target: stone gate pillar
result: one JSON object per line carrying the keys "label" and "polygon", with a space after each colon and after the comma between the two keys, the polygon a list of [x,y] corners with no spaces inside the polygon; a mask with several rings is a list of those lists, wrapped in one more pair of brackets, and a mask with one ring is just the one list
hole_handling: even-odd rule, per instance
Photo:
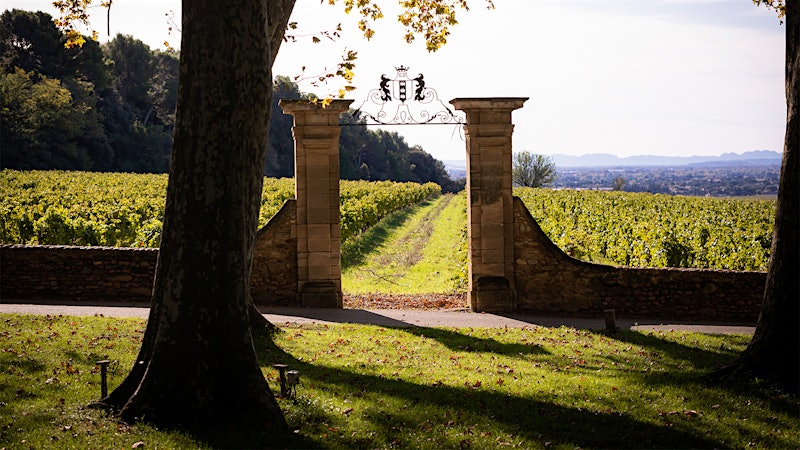
{"label": "stone gate pillar", "polygon": [[339,114],[347,110],[353,100],[335,100],[326,107],[303,100],[282,100],[278,101],[284,113],[294,116],[293,134],[295,145],[295,175],[297,220],[296,224],[298,280],[298,296],[301,305],[312,307],[342,307],[340,237],[339,194],[340,169],[339,164],[339,139],[340,135]]}
{"label": "stone gate pillar", "polygon": [[527,98],[458,98],[451,101],[455,108],[466,112],[467,186],[469,259],[469,280],[470,306],[473,311],[502,312],[515,310],[516,294],[514,280],[512,165],[512,111],[522,107]]}

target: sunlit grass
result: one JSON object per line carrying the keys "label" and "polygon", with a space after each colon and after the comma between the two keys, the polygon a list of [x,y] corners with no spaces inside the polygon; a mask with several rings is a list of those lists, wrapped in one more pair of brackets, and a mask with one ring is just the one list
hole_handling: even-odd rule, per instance
{"label": "sunlit grass", "polygon": [[[390,328],[356,325],[284,327],[272,342],[260,336],[256,343],[262,366],[274,392],[279,390],[274,363],[285,363],[302,373],[295,399],[278,399],[291,427],[297,431],[298,447],[345,448],[676,448],[795,448],[800,439],[799,401],[761,384],[714,385],[704,381],[703,375],[733,359],[746,346],[749,336],[724,336],[674,332],[622,332],[612,336],[572,328],[478,329]],[[99,397],[99,378],[94,361],[105,358],[115,361],[109,381],[111,389],[122,381],[136,354],[144,325],[142,320],[1,315],[0,324],[0,448],[129,448],[141,441],[145,448],[197,448],[209,445],[183,433],[159,431],[145,424],[124,425],[85,405]]]}
{"label": "sunlit grass", "polygon": [[[776,447],[789,446],[799,436],[796,400],[791,402],[753,386],[709,386],[702,382],[701,375],[728,361],[747,344],[748,337],[676,333],[642,334],[628,331],[613,337],[575,329],[394,329],[370,327],[342,326],[327,328],[292,328],[275,340],[293,366],[308,374],[297,403],[286,409],[290,421],[322,445],[345,448],[352,446],[418,448],[490,448],[506,446],[532,448],[554,445],[589,447],[743,447],[752,442],[757,446]],[[326,393],[340,400],[322,401]],[[350,441],[354,434],[367,442]],[[358,430],[370,430],[366,439]],[[310,421],[308,407],[316,415]]]}

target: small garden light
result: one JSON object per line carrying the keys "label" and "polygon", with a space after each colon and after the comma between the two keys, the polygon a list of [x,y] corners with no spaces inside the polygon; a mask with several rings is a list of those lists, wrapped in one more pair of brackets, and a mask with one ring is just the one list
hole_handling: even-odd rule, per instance
{"label": "small garden light", "polygon": [[617,330],[615,311],[614,309],[604,309],[604,315],[606,328],[606,332],[611,333],[615,333]]}
{"label": "small garden light", "polygon": [[286,382],[289,396],[293,398],[296,396],[296,387],[300,382],[300,372],[296,370],[290,370],[286,372]]}
{"label": "small garden light", "polygon": [[287,392],[286,374],[286,370],[289,366],[285,364],[272,364],[279,372],[280,388],[280,396],[286,398],[288,391]]}
{"label": "small garden light", "polygon": [[100,360],[95,363],[100,366],[101,384],[101,399],[107,398],[107,368],[111,361],[109,360]]}
{"label": "small garden light", "polygon": [[287,370],[289,365],[283,364],[272,364],[279,371],[280,385],[280,396],[284,398],[294,397],[296,393],[296,387],[300,382],[299,375],[300,377],[300,372],[296,370]]}

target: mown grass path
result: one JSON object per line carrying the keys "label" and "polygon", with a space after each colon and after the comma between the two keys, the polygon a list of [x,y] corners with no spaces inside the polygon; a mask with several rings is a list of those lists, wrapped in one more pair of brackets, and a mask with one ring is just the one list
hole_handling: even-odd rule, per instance
{"label": "mown grass path", "polygon": [[346,294],[381,293],[425,294],[430,293],[453,293],[464,292],[466,287],[466,249],[465,196],[448,194],[434,198],[390,216],[358,238],[346,243],[343,248],[343,269],[342,278],[343,290]]}

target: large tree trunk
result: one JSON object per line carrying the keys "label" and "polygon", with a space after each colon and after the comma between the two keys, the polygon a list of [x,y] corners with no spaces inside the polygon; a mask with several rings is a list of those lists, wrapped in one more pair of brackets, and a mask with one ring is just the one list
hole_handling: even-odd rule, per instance
{"label": "large tree trunk", "polygon": [[283,415],[273,397],[256,360],[249,323],[249,281],[261,193],[271,97],[271,37],[267,28],[268,0],[184,0],[183,6],[179,96],[162,240],[156,272],[151,312],[140,353],[128,377],[103,403],[120,411],[125,420],[143,418],[158,425],[194,427],[231,425],[280,430],[287,428]]}
{"label": "large tree trunk", "polygon": [[796,393],[800,390],[800,187],[800,169],[798,165],[798,153],[800,149],[800,122],[797,115],[800,108],[800,31],[800,20],[797,0],[787,0],[786,5],[786,78],[787,120],[784,150],[776,211],[776,218],[763,305],[754,336],[748,347],[733,365],[721,371],[722,376],[756,377],[777,382],[787,389]]}
{"label": "large tree trunk", "polygon": [[[267,2],[268,14],[268,27],[267,31],[270,47],[270,67],[272,66],[283,42],[286,29],[296,0],[272,0]],[[249,302],[249,308],[250,326],[253,331],[265,331],[269,334],[278,329],[266,319],[260,312],[251,299]],[[247,270],[250,273],[252,266]]]}

